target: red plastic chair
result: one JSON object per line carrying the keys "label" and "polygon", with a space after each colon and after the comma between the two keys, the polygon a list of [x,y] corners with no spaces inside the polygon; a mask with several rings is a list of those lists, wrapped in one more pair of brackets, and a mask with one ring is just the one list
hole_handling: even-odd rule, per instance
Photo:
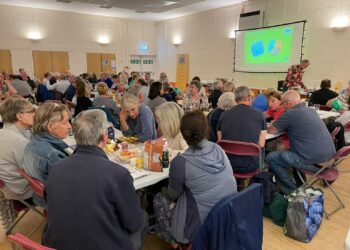
{"label": "red plastic chair", "polygon": [[[226,154],[230,154],[244,156],[258,156],[259,158],[259,166],[262,166],[261,165],[261,150],[260,146],[254,143],[240,142],[241,141],[220,140],[222,141],[218,141],[218,145],[220,145],[225,152]],[[235,178],[240,179],[244,179],[251,178],[256,175],[260,171],[260,167],[258,169],[251,172],[245,173],[234,173]]]}
{"label": "red plastic chair", "polygon": [[[331,186],[330,183],[334,182],[338,178],[339,174],[337,167],[340,163],[350,155],[350,146],[345,146],[336,152],[335,156],[327,162],[330,163],[322,166],[318,172],[314,173],[307,171],[298,169],[298,174],[300,179],[304,184],[305,187],[311,187],[319,181],[323,181],[326,185],[331,191],[334,195],[338,202],[339,206],[334,209],[330,212],[327,212],[325,208],[324,210],[327,220],[332,215],[341,209],[346,207],[336,192]],[[311,176],[310,180],[304,181],[300,173],[303,173]]]}
{"label": "red plastic chair", "polygon": [[8,240],[17,244],[23,247],[23,249],[28,250],[56,250],[53,248],[46,247],[42,245],[31,240],[25,236],[19,233],[15,233],[17,234],[7,236]]}
{"label": "red plastic chair", "polygon": [[337,139],[336,137],[339,132],[341,129],[340,127],[335,127],[333,131],[331,133],[331,137],[336,148],[337,148]]}
{"label": "red plastic chair", "polygon": [[320,105],[320,110],[327,111],[329,111],[333,108],[326,106],[328,105]]}
{"label": "red plastic chair", "polygon": [[27,174],[24,170],[25,169],[18,168],[18,172],[28,181],[34,193],[41,198],[43,198],[44,194],[44,190],[45,188],[44,184],[40,181],[36,179],[33,178]]}
{"label": "red plastic chair", "polygon": [[346,131],[350,131],[350,122],[349,122],[345,124],[344,129]]}

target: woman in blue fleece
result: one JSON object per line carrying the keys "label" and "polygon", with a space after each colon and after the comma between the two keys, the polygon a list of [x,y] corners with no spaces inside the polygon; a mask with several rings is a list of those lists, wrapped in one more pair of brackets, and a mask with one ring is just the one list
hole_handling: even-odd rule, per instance
{"label": "woman in blue fleece", "polygon": [[154,208],[157,216],[160,236],[169,242],[190,243],[195,231],[201,226],[212,207],[219,201],[225,197],[237,192],[236,181],[233,175],[232,168],[228,159],[225,153],[217,144],[210,142],[206,139],[208,128],[206,118],[201,111],[193,111],[185,114],[181,121],[181,132],[189,147],[184,153],[175,157],[171,163],[169,175],[169,184],[167,192],[157,194],[154,200]]}
{"label": "woman in blue fleece", "polygon": [[[24,152],[22,167],[28,175],[46,184],[51,167],[56,162],[68,156],[65,150],[68,146],[63,140],[68,136],[71,125],[69,121],[71,115],[69,109],[64,105],[60,105],[52,103],[45,103],[38,108],[35,113],[34,119],[33,132],[34,136],[27,145]],[[35,197],[34,202],[38,205],[43,205],[43,201],[39,198]]]}

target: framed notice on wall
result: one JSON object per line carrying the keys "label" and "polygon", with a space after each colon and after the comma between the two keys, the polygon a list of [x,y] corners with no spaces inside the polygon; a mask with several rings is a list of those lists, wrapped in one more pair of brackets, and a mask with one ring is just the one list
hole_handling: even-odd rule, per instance
{"label": "framed notice on wall", "polygon": [[177,87],[183,91],[186,89],[186,85],[188,81],[189,71],[189,54],[178,54],[177,57],[176,79],[176,87]]}

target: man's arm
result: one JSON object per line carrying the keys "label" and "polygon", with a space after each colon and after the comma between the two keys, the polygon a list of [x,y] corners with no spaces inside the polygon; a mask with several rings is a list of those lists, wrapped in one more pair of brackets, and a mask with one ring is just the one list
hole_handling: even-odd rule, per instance
{"label": "man's arm", "polygon": [[153,116],[153,114],[150,110],[147,113],[145,109],[141,114],[140,117],[140,122],[142,123],[141,127],[141,131],[139,135],[140,142],[144,142],[148,140],[152,140],[153,130],[155,127]]}
{"label": "man's arm", "polygon": [[6,80],[5,79],[5,83],[8,89],[8,92],[4,93],[4,96],[5,98],[11,96],[11,95],[15,95],[17,94],[17,90],[13,87],[10,81]]}
{"label": "man's arm", "polygon": [[259,146],[263,148],[265,145],[267,131],[266,130],[262,130],[260,133],[259,140]]}
{"label": "man's arm", "polygon": [[272,134],[277,134],[278,132],[278,130],[272,125],[271,124],[268,128],[268,129],[267,133]]}
{"label": "man's arm", "polygon": [[222,135],[221,131],[217,131],[218,142],[219,141],[222,139]]}

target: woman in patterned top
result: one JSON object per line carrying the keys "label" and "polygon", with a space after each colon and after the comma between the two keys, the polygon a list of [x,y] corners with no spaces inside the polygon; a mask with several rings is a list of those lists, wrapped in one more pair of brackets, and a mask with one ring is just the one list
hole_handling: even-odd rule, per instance
{"label": "woman in patterned top", "polygon": [[189,94],[186,95],[183,102],[183,108],[185,112],[186,112],[198,109],[203,110],[208,110],[209,106],[208,100],[206,96],[200,92],[201,85],[199,81],[193,80],[190,84],[189,90]]}

